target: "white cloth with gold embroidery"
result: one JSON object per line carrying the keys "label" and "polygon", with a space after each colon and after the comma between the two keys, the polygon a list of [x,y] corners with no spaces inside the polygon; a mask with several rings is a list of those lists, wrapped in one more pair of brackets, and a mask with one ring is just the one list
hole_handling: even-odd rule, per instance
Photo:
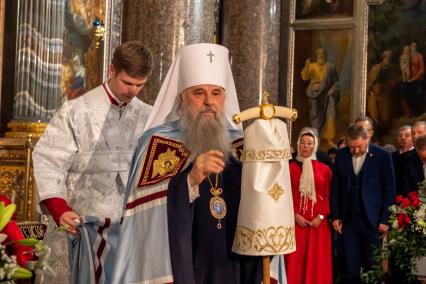
{"label": "white cloth with gold embroidery", "polygon": [[294,217],[290,177],[288,161],[291,157],[290,148],[286,124],[280,120],[275,118],[271,120],[258,119],[245,129],[242,178],[241,189],[241,200],[239,210],[237,227],[232,250],[236,253],[244,255],[266,255],[287,254],[295,251],[296,247],[295,240]]}

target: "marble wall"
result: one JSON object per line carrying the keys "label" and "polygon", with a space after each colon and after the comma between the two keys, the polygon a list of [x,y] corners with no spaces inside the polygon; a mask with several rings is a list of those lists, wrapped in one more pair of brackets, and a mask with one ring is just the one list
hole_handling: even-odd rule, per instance
{"label": "marble wall", "polygon": [[230,49],[232,64],[232,68],[236,84],[241,110],[253,107],[259,104],[259,96],[265,91],[270,92],[270,103],[278,104],[279,65],[280,29],[281,5],[279,0],[252,1],[248,0],[241,0],[239,1],[224,1],[223,14],[223,38],[222,43]]}
{"label": "marble wall", "polygon": [[184,45],[201,42],[213,42],[213,37],[220,21],[222,35],[217,42],[229,48],[232,62],[232,67],[241,108],[242,110],[259,104],[259,95],[266,91],[270,92],[270,103],[278,103],[280,30],[281,10],[280,0],[252,1],[248,0],[228,1],[208,0],[204,1],[190,0],[157,1],[149,0],[126,0],[123,6],[123,41],[130,40],[140,40],[152,50],[154,57],[154,65],[153,74],[142,96],[143,100],[149,103],[153,103],[168,69],[178,49]]}
{"label": "marble wall", "polygon": [[[3,62],[3,51],[4,33],[4,26],[5,4],[5,0],[0,0],[0,66],[2,66]],[[0,68],[0,87],[2,84],[2,68]]]}
{"label": "marble wall", "polygon": [[123,36],[122,41],[134,40],[138,40],[151,49],[154,57],[154,65],[153,72],[142,95],[142,99],[152,105],[159,90],[169,68],[176,54],[180,47],[193,43],[206,42],[212,42],[216,27],[216,18],[218,5],[219,1],[215,0],[125,0],[123,4]]}

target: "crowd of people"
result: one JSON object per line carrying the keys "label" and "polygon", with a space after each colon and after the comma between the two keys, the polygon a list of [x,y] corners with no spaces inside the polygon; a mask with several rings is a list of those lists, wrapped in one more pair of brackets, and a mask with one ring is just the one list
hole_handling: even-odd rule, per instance
{"label": "crowd of people", "polygon": [[[380,146],[374,143],[374,127],[373,120],[366,116],[359,116],[348,129],[345,136],[338,140],[337,146],[329,149],[327,155],[317,150],[318,137],[311,134],[310,153],[317,161],[311,161],[315,173],[310,177],[315,184],[315,192],[322,192],[327,206],[321,211],[321,202],[312,208],[319,208],[307,218],[300,215],[306,211],[299,199],[307,195],[299,185],[301,168],[306,169],[301,164],[306,146],[301,137],[306,136],[307,128],[302,129],[298,139],[296,157],[290,166],[296,224],[297,252],[286,256],[287,279],[289,283],[333,283],[333,281],[321,279],[317,276],[311,280],[312,275],[318,275],[316,271],[320,266],[325,278],[332,270],[334,283],[361,283],[360,270],[367,271],[371,268],[373,251],[380,245],[384,233],[389,230],[388,218],[391,213],[387,208],[394,203],[397,195],[407,196],[410,192],[418,190],[418,183],[424,180],[426,175],[426,121],[418,121],[411,125],[401,125],[395,138],[396,147]],[[318,220],[323,220],[323,212],[327,212],[325,222],[330,221],[332,249],[326,232],[318,229]],[[391,267],[391,283],[408,283],[397,267]],[[328,172],[314,166],[318,163],[330,171],[331,179]],[[310,198],[311,203],[318,203],[318,198]],[[298,259],[299,263],[295,266],[294,259]],[[319,181],[327,185],[325,189]],[[314,128],[310,133],[316,133]],[[306,240],[307,235],[310,239]]]}
{"label": "crowd of people", "polygon": [[[65,103],[57,112],[34,150],[33,159],[40,204],[58,225],[66,226],[69,238],[72,283],[262,283],[261,257],[235,254],[232,250],[241,192],[241,163],[237,156],[239,142],[243,136],[242,127],[232,122],[232,115],[240,112],[226,47],[213,44],[196,44],[183,47],[179,52],[164,81],[153,108],[135,98],[141,91],[152,70],[152,57],[149,51],[138,42],[126,42],[115,50],[110,68],[110,79],[100,86],[78,98]],[[389,229],[389,206],[394,202],[395,194],[409,194],[426,175],[426,121],[401,127],[398,136],[398,150],[392,153],[372,143],[374,132],[372,121],[367,117],[360,117],[347,129],[345,138],[338,142],[339,149],[330,150],[328,156],[318,150],[319,140],[317,129],[304,127],[297,138],[297,152],[289,165],[294,212],[296,251],[284,256],[286,274],[278,282],[299,283],[360,283],[360,270],[370,268],[372,252],[380,243],[380,236]]]}

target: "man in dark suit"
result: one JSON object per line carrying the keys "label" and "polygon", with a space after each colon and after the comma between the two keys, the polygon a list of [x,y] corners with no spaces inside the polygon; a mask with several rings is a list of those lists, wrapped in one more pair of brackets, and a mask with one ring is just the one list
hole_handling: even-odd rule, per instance
{"label": "man in dark suit", "polygon": [[418,191],[418,183],[422,182],[425,178],[426,164],[426,135],[423,135],[416,138],[415,143],[415,151],[407,156],[405,160],[404,175],[404,195],[407,195],[411,191]]}
{"label": "man in dark suit", "polygon": [[397,140],[398,150],[392,153],[392,158],[394,167],[396,182],[396,196],[404,193],[403,186],[404,188],[404,179],[403,175],[404,171],[404,162],[408,154],[414,149],[413,144],[411,133],[412,127],[409,125],[404,125],[399,128],[398,133]]}
{"label": "man in dark suit", "polygon": [[[417,190],[417,183],[423,181],[424,177],[423,172],[423,163],[419,156],[419,152],[417,148],[412,150],[406,154],[405,159],[401,162],[402,164],[403,172],[402,189],[401,193],[406,196],[409,192]],[[418,121],[413,124],[411,134],[412,132],[412,141],[415,146],[418,138],[426,134],[426,121]]]}
{"label": "man in dark suit", "polygon": [[354,124],[348,128],[346,136],[348,146],[338,151],[336,156],[332,181],[332,187],[330,199],[332,223],[335,231],[343,235],[343,242],[345,253],[345,283],[360,283],[360,268],[363,267],[367,270],[371,267],[372,261],[371,257],[374,250],[380,243],[379,234],[389,230],[388,219],[390,212],[387,208],[393,203],[395,192],[395,179],[391,157],[388,152],[370,143],[367,131],[363,126]]}
{"label": "man in dark suit", "polygon": [[416,138],[425,134],[426,134],[426,121],[416,121],[412,126],[411,133],[413,144],[415,143]]}

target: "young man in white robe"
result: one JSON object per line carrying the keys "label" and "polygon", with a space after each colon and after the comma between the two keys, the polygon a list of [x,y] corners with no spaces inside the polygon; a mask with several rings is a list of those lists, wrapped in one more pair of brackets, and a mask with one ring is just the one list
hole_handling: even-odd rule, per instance
{"label": "young man in white robe", "polygon": [[150,51],[136,41],[122,44],[115,49],[109,71],[110,77],[108,81],[81,96],[62,105],[50,122],[45,132],[38,142],[33,153],[34,172],[41,208],[50,213],[57,224],[65,227],[69,238],[71,266],[71,283],[110,283],[111,266],[115,252],[116,243],[131,159],[138,140],[142,134],[152,106],[147,105],[136,97],[142,90],[152,70],[152,57]]}

